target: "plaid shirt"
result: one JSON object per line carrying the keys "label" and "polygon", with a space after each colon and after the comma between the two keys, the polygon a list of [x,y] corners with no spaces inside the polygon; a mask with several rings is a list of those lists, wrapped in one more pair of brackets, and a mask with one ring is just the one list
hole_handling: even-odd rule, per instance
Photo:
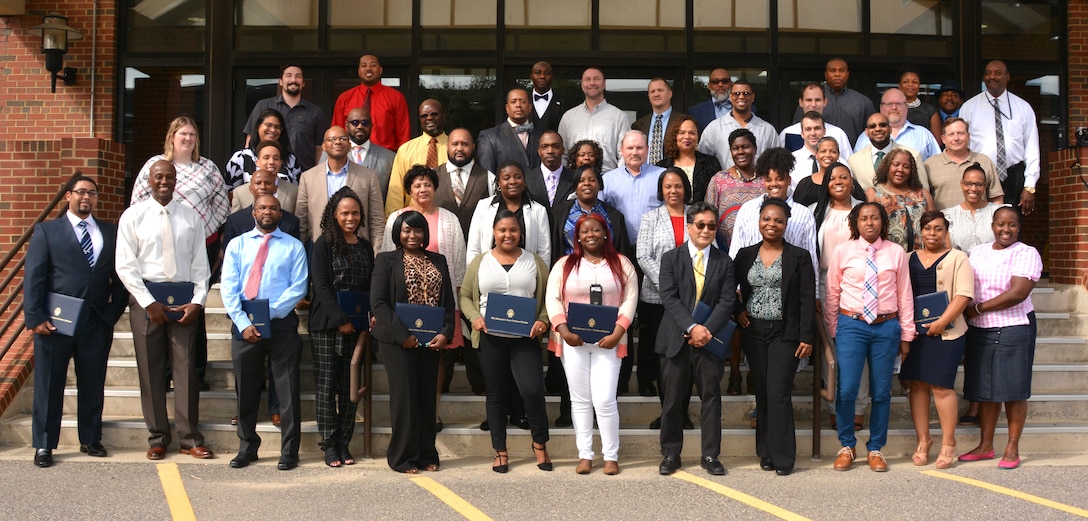
{"label": "plaid shirt", "polygon": [[[216,165],[209,159],[200,156],[199,162],[184,164],[173,163],[178,173],[174,199],[195,210],[203,222],[206,237],[212,237],[224,223],[229,213],[230,205],[224,180]],[[149,159],[141,169],[134,183],[130,206],[151,198],[151,189],[149,179],[149,170],[151,165],[163,159],[163,155],[155,155]]]}
{"label": "plaid shirt", "polygon": [[[1010,288],[1011,277],[1022,277],[1037,282],[1041,276],[1042,264],[1040,255],[1036,249],[1021,242],[1017,242],[1001,250],[992,249],[992,243],[979,244],[971,250],[969,259],[974,270],[975,292],[975,302],[980,303],[996,297]],[[1029,324],[1027,314],[1035,310],[1030,297],[1016,305],[1000,311],[989,311],[969,321],[971,326],[983,328],[994,328]]]}

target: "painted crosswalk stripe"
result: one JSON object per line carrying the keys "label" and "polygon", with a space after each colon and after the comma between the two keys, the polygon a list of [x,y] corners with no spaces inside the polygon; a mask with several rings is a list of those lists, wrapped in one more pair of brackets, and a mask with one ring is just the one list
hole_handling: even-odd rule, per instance
{"label": "painted crosswalk stripe", "polygon": [[982,481],[937,471],[930,470],[920,472],[923,474],[950,480],[974,486],[1048,507],[1081,517],[1088,518],[1088,510],[1082,509],[1016,490]]}
{"label": "painted crosswalk stripe", "polygon": [[782,519],[790,521],[808,521],[808,518],[792,512],[757,498],[707,479],[700,478],[683,471],[678,471],[671,476],[711,490],[732,499]]}
{"label": "painted crosswalk stripe", "polygon": [[156,466],[172,517],[173,521],[195,521],[196,517],[183,483],[176,463],[163,463]]}
{"label": "painted crosswalk stripe", "polygon": [[423,488],[452,508],[454,510],[470,521],[491,521],[491,518],[449,489],[430,478],[426,477],[416,477],[411,479],[411,481]]}

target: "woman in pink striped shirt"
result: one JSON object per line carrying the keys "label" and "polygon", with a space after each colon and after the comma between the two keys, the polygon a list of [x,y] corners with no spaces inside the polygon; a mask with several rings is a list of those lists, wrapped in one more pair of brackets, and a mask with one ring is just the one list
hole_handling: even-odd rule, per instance
{"label": "woman in pink striped shirt", "polygon": [[992,228],[995,238],[993,243],[976,245],[971,251],[970,261],[974,269],[975,296],[973,305],[967,308],[969,325],[965,363],[964,395],[967,400],[981,402],[979,415],[981,438],[978,447],[958,457],[960,461],[992,460],[995,456],[993,441],[999,414],[1004,402],[1009,436],[998,468],[1006,470],[1016,469],[1020,464],[1018,445],[1027,417],[1027,400],[1031,394],[1032,369],[1035,347],[1035,316],[1030,294],[1041,275],[1042,265],[1038,250],[1018,241],[1021,220],[1018,211],[1011,207],[1001,207],[994,214]]}

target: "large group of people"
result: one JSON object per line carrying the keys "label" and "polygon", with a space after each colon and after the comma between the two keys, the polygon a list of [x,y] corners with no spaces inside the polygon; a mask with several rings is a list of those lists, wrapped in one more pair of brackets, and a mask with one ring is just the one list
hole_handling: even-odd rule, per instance
{"label": "large group of people", "polygon": [[[439,471],[440,400],[455,360],[465,361],[474,393],[486,395],[484,430],[490,430],[495,472],[509,471],[507,425],[528,429],[538,469],[552,471],[546,393],[563,396],[556,427],[573,427],[580,475],[594,471],[593,430],[599,432],[603,474],[620,473],[619,395],[626,394],[636,358],[638,394],[660,399],[660,474],[678,471],[693,384],[700,398],[701,468],[721,476],[721,384],[729,367],[728,394],[741,394],[741,360],[747,358],[759,466],[783,476],[793,472],[796,456],[792,394],[795,374],[820,344],[820,328],[829,331],[838,368],[832,420],[841,445],[833,467],[851,468],[867,400],[872,400],[867,460],[872,471],[888,470],[884,454],[895,373],[910,391],[910,408],[918,439],[913,464],[930,463],[929,396],[936,402],[942,435],[936,467],[948,469],[956,458],[957,366],[965,362],[964,396],[975,404],[983,438],[960,462],[996,458],[994,434],[1003,402],[1010,434],[998,466],[1016,469],[1029,396],[1036,324],[1029,295],[1042,270],[1039,252],[1018,240],[1022,215],[1032,212],[1039,171],[1038,138],[1032,108],[1006,90],[1010,75],[1000,60],[986,65],[985,91],[968,100],[952,81],[934,106],[921,100],[918,71],[907,66],[878,104],[847,86],[850,68],[840,57],[826,62],[825,83],[804,85],[794,125],[779,130],[756,114],[753,85],[719,68],[710,72],[710,100],[679,113],[668,81],[654,77],[646,90],[652,113],[634,122],[605,99],[605,73],[592,66],[580,76],[584,99],[561,114],[548,63],[533,65],[530,89],[512,88],[505,97],[506,118],[475,136],[465,128],[448,129],[442,102],[428,98],[418,106],[420,136],[410,137],[404,95],[381,84],[381,61],[369,54],[359,59],[360,85],[340,95],[331,118],[301,97],[302,69],[284,66],[278,96],[258,103],[246,126],[247,146],[233,155],[223,171],[199,153],[197,124],[184,116],[170,124],[162,154],[150,158],[136,177],[131,203],[116,228],[92,218],[98,194],[94,179],[76,177],[68,188],[66,216],[36,228],[26,261],[26,323],[34,332],[38,371],[33,418],[35,465],[51,466],[68,359],[77,357],[81,451],[101,457],[101,399],[111,328],[129,305],[151,460],[163,459],[173,438],[164,398],[172,380],[180,452],[199,458],[214,457],[197,426],[206,350],[203,307],[210,283],[219,282],[232,328],[239,450],[229,465],[240,469],[257,460],[260,390],[267,384],[273,422],[283,431],[278,469],[298,466],[300,421],[298,309],[308,309],[320,445],[328,467],[348,466],[359,391],[354,376],[363,344],[372,336],[389,377],[392,432],[386,458],[391,469],[408,474]],[[50,311],[57,294],[84,300],[73,336],[59,332]],[[74,336],[101,338],[93,350],[74,350]]]}

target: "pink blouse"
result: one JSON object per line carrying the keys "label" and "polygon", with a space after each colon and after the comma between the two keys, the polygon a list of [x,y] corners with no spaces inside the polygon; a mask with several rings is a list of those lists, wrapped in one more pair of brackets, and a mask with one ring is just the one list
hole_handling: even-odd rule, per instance
{"label": "pink blouse", "polygon": [[[983,302],[996,297],[1010,288],[1012,277],[1024,277],[1037,283],[1041,275],[1042,266],[1040,254],[1036,249],[1021,242],[1017,242],[1000,250],[995,250],[992,243],[986,243],[975,246],[971,251],[969,259],[974,271],[975,293],[975,302]],[[971,326],[983,328],[994,328],[1029,324],[1027,313],[1035,310],[1030,296],[1018,304],[1004,310],[988,312],[969,320]]]}

